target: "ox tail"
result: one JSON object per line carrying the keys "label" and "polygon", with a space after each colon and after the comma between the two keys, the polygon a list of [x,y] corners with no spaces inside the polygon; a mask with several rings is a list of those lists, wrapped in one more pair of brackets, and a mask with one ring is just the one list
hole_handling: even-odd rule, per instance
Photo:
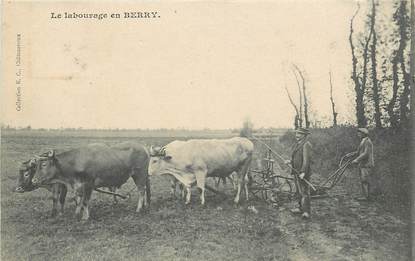
{"label": "ox tail", "polygon": [[151,199],[151,188],[149,175],[147,175],[146,178],[146,199],[148,206],[149,207],[150,207]]}

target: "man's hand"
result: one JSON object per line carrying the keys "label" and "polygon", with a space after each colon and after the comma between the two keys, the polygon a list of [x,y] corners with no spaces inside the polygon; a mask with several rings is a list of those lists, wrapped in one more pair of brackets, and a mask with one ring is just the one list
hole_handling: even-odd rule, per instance
{"label": "man's hand", "polygon": [[304,179],[305,175],[305,173],[300,173],[299,176],[300,179]]}
{"label": "man's hand", "polygon": [[286,160],[285,159],[284,164],[289,165],[291,165],[291,160]]}
{"label": "man's hand", "polygon": [[354,160],[350,163],[354,164],[358,164],[359,162],[356,160]]}

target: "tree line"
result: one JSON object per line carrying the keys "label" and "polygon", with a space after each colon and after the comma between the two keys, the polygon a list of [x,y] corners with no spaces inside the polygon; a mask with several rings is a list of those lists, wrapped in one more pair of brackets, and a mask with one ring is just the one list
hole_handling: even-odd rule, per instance
{"label": "tree line", "polygon": [[356,36],[354,30],[354,19],[361,9],[358,1],[356,10],[350,21],[350,29],[349,40],[352,57],[352,73],[351,77],[354,85],[356,119],[358,127],[374,126],[378,128],[388,127],[401,128],[409,127],[410,119],[410,91],[414,85],[414,43],[411,39],[411,30],[413,36],[414,12],[414,3],[404,0],[395,1],[392,6],[392,21],[383,21],[378,18],[378,10],[380,5],[390,3],[371,0],[369,9],[365,23],[365,30]]}
{"label": "tree line", "polygon": [[[361,4],[357,1],[355,12],[350,19],[348,40],[351,54],[351,67],[350,76],[354,93],[356,122],[359,127],[372,126],[378,128],[390,127],[396,129],[406,128],[410,127],[411,99],[411,94],[414,90],[415,60],[414,62],[415,41],[413,41],[414,34],[414,0],[396,0],[392,3],[385,1],[367,0],[368,9],[365,15],[364,29],[360,32],[355,31],[355,21],[357,16],[362,15]],[[288,98],[295,111],[294,127],[309,127],[314,124],[310,119],[309,107],[307,94],[306,81],[304,76],[305,72],[293,63],[291,70],[295,77],[298,89],[298,101],[294,100],[292,95],[285,85]],[[338,126],[338,114],[333,96],[332,73],[330,69],[328,75],[332,122],[332,126]],[[391,19],[381,17],[378,13],[383,4],[383,10],[390,13],[385,15]]]}

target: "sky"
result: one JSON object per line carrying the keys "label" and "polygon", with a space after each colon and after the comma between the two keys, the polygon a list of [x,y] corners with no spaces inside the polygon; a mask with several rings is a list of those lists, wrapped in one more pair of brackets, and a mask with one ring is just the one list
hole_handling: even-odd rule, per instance
{"label": "sky", "polygon": [[[322,119],[329,119],[331,112],[329,96],[329,71],[331,69],[335,100],[340,122],[353,121],[353,96],[350,78],[351,56],[348,40],[350,19],[356,8],[356,2],[351,0],[325,1],[308,1],[280,0],[282,1],[178,2],[161,1],[156,3],[135,2],[67,3],[33,2],[5,3],[3,10],[3,74],[1,115],[3,124],[41,128],[79,127],[88,128],[157,128],[220,129],[241,127],[244,119],[249,118],[256,127],[291,127],[295,113],[287,97],[284,86],[288,88],[294,98],[298,99],[297,85],[292,72],[292,64],[296,64],[304,71],[311,109]],[[51,19],[51,13],[122,13],[126,11],[156,11],[160,18],[150,19]],[[16,67],[17,34],[21,34],[21,65]],[[21,100],[20,111],[16,110],[16,87],[20,87]],[[356,22],[360,31],[365,13],[364,5]],[[22,69],[21,84],[15,84],[17,69]]]}

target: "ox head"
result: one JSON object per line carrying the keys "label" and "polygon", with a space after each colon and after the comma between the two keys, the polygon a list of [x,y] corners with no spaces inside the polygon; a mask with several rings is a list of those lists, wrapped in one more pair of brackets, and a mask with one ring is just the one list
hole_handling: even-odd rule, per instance
{"label": "ox head", "polygon": [[150,149],[150,161],[148,171],[149,175],[160,175],[165,174],[164,171],[171,162],[172,157],[168,155],[166,155],[166,151],[164,147],[153,147],[153,145]]}
{"label": "ox head", "polygon": [[48,184],[49,181],[55,177],[58,172],[59,169],[57,165],[58,165],[58,161],[55,156],[55,151],[52,150],[48,152],[37,158],[36,170],[33,177],[32,182],[34,186],[39,186],[43,185]]}
{"label": "ox head", "polygon": [[31,191],[35,189],[35,187],[32,183],[32,179],[36,170],[36,158],[34,158],[29,160],[22,163],[21,164],[19,168],[19,173],[18,182],[16,187],[14,191],[20,193]]}

